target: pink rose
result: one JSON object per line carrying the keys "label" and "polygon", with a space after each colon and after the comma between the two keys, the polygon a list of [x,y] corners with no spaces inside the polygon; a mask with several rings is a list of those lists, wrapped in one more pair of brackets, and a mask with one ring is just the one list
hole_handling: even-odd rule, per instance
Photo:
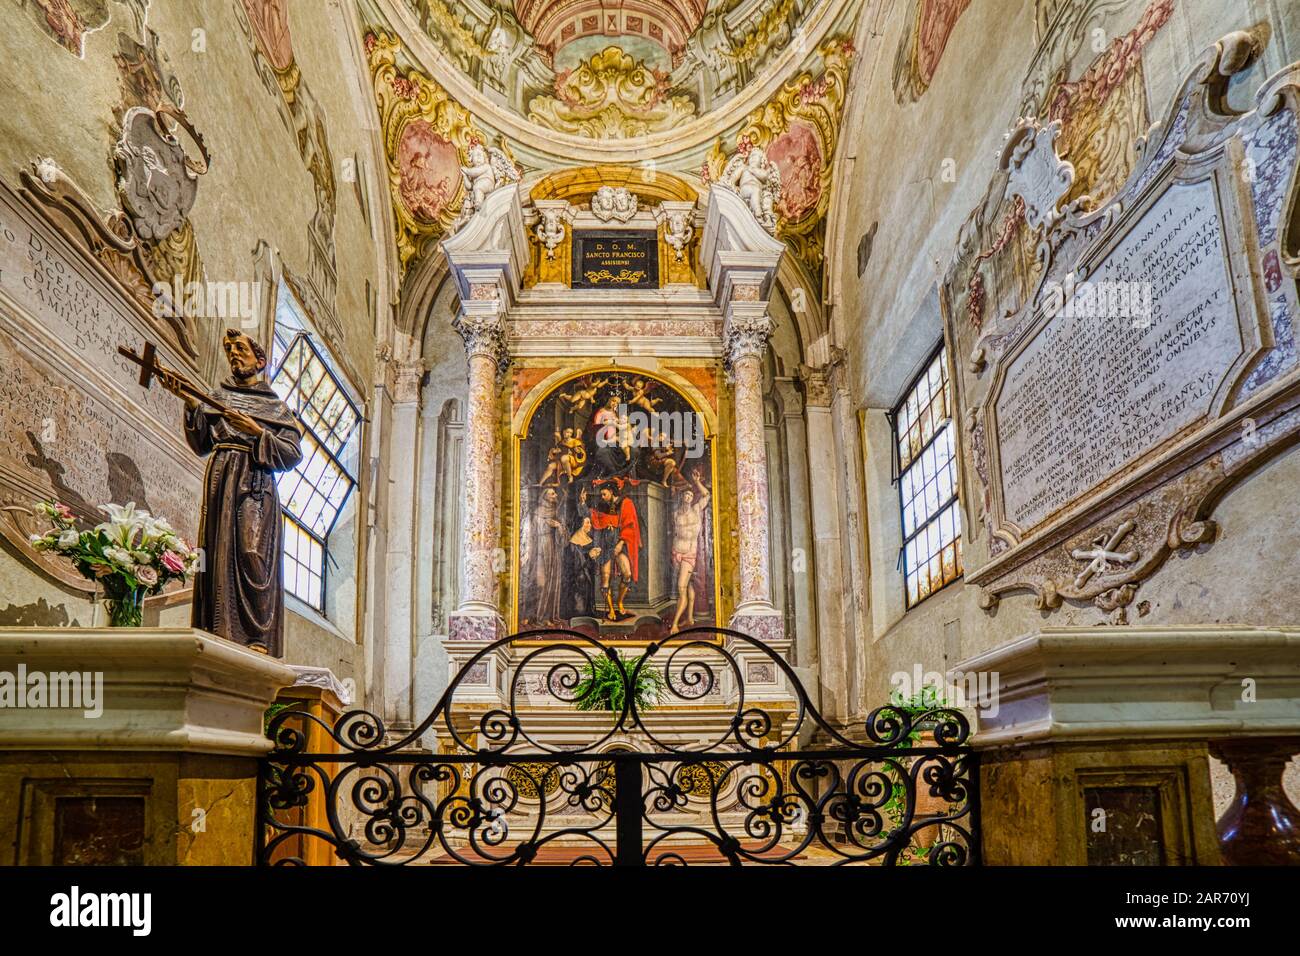
{"label": "pink rose", "polygon": [[176,574],[181,574],[184,570],[184,560],[181,555],[171,550],[167,550],[163,554],[160,560],[162,567],[169,572]]}
{"label": "pink rose", "polygon": [[54,507],[59,517],[66,521],[72,521],[74,516],[69,507],[61,503],[56,503]]}
{"label": "pink rose", "polygon": [[146,566],[137,566],[135,570],[135,576],[138,582],[147,587],[151,587],[158,583],[158,573],[154,568]]}

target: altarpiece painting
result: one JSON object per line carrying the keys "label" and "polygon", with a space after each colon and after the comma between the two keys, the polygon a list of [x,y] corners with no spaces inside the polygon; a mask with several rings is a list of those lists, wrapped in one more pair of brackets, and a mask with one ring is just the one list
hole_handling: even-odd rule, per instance
{"label": "altarpiece painting", "polygon": [[703,417],[673,385],[640,370],[598,370],[585,372],[553,386],[538,403],[517,438],[518,552],[515,611],[518,628],[568,628],[604,638],[655,640],[695,624],[717,623],[714,475],[713,448]]}

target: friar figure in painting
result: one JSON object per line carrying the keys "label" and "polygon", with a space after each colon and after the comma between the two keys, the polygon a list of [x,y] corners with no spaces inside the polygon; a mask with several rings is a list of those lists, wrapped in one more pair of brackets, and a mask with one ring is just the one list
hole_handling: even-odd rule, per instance
{"label": "friar figure in painting", "polygon": [[266,354],[258,342],[232,328],[225,333],[223,346],[231,374],[215,395],[229,412],[214,411],[183,390],[178,377],[170,372],[158,372],[162,386],[185,399],[184,428],[188,444],[199,456],[207,456],[199,537],[204,556],[203,568],[194,579],[192,626],[276,657],[283,657],[283,587],[281,570],[283,521],[274,473],[293,468],[301,459],[301,433],[294,415],[265,380]]}
{"label": "friar figure in painting", "polygon": [[533,511],[530,521],[529,553],[526,564],[528,592],[530,596],[527,623],[535,627],[553,626],[559,623],[561,597],[563,589],[562,575],[565,541],[560,514],[559,496],[554,486],[542,489],[540,501]]}

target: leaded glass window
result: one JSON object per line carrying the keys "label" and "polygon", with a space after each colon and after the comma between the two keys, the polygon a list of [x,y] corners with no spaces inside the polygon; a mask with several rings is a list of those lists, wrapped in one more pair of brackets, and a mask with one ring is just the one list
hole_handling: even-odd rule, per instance
{"label": "leaded glass window", "polygon": [[329,537],[356,484],[357,437],[360,414],[331,355],[313,336],[287,286],[282,283],[276,318],[271,386],[296,415],[302,428],[302,460],[293,470],[280,473],[277,479],[285,523],[283,573],[286,590],[318,610],[324,610]]}
{"label": "leaded glass window", "polygon": [[958,496],[955,428],[952,421],[953,407],[945,348],[941,346],[910,386],[892,415],[897,456],[903,539],[900,561],[905,581],[906,601],[909,609],[962,574],[961,519]]}

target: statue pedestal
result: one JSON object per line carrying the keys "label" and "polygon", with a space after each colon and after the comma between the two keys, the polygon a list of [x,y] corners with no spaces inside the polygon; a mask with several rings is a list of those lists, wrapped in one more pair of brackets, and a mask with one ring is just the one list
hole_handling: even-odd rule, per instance
{"label": "statue pedestal", "polygon": [[[957,674],[997,676],[996,708],[981,708],[974,746],[981,750],[981,820],[984,863],[998,865],[1162,865],[1267,862],[1265,848],[1235,829],[1233,853],[1219,851],[1209,774],[1210,748],[1236,750],[1244,741],[1291,753],[1276,742],[1300,738],[1300,628],[1123,626],[1045,628],[956,665]],[[1239,793],[1238,802],[1244,807],[1251,799]]]}
{"label": "statue pedestal", "polygon": [[253,851],[256,759],[272,747],[263,732],[263,716],[279,688],[293,684],[296,674],[288,665],[201,631],[187,628],[0,628],[0,843],[6,847],[0,860],[17,866],[96,863],[223,865],[250,865]]}

